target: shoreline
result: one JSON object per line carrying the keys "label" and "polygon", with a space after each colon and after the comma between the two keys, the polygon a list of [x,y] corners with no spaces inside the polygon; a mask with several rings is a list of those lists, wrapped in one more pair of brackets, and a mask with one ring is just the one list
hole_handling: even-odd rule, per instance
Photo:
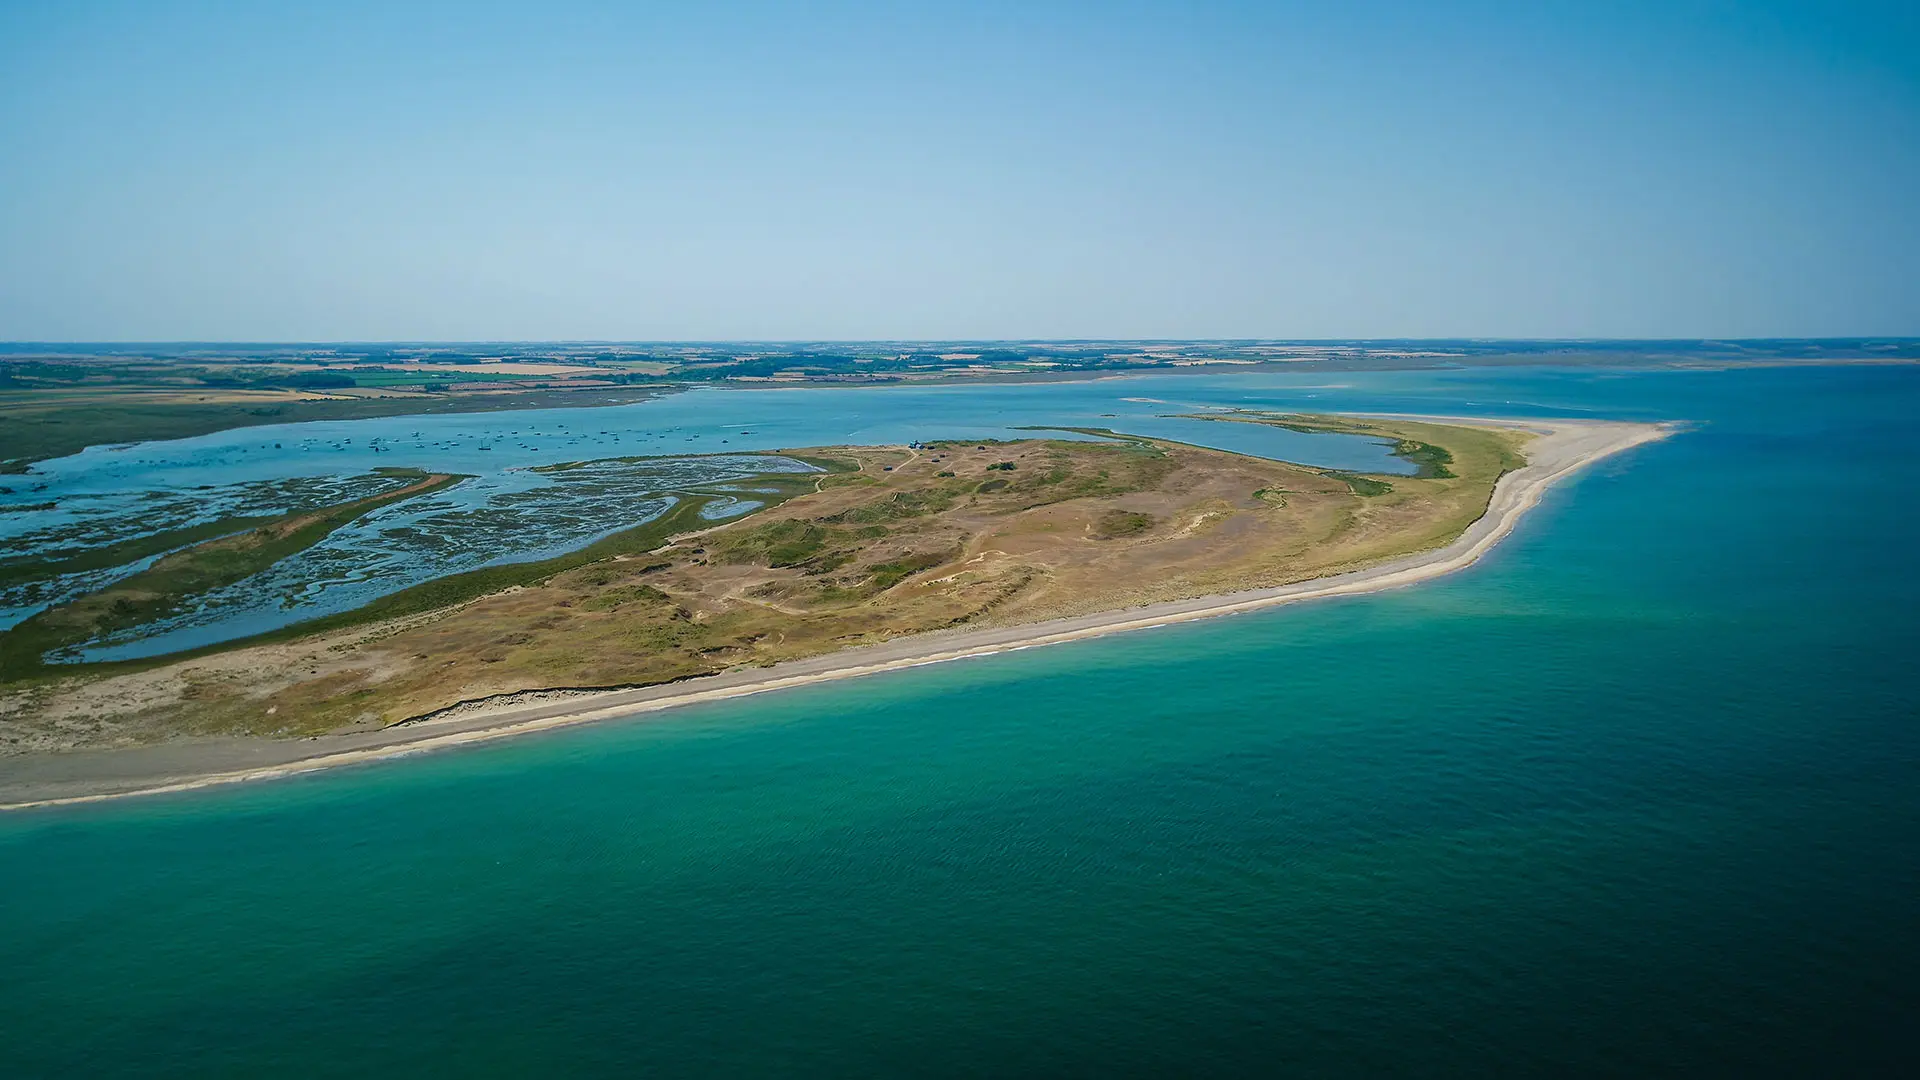
{"label": "shoreline", "polygon": [[230,738],[0,759],[0,811],[71,805],[278,778],[590,723],[802,686],[1228,615],[1330,596],[1357,595],[1410,585],[1464,569],[1493,549],[1556,482],[1614,454],[1672,435],[1676,424],[1581,420],[1510,420],[1474,417],[1391,414],[1396,418],[1515,428],[1538,433],[1527,449],[1528,464],[1499,478],[1484,514],[1443,547],[1395,558],[1371,567],[1290,584],[1013,626],[935,631],[761,668],[738,669],[680,682],[606,691],[528,690],[511,696],[519,700],[453,706],[435,715],[364,734],[288,740]]}

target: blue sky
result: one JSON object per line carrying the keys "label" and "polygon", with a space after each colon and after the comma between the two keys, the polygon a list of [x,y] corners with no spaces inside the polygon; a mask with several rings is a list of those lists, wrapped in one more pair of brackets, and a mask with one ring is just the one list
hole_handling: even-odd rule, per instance
{"label": "blue sky", "polygon": [[773,4],[0,2],[0,340],[785,339],[916,337],[1786,336],[1920,334],[1920,6],[1911,3]]}

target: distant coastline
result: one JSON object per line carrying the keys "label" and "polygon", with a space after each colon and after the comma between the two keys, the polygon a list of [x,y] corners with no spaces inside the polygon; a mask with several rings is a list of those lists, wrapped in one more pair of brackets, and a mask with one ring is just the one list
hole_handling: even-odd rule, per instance
{"label": "distant coastline", "polygon": [[57,806],[282,777],[547,730],[836,680],[1215,617],[1323,597],[1361,594],[1413,584],[1469,567],[1504,539],[1555,483],[1598,461],[1674,433],[1677,425],[1577,420],[1508,420],[1395,414],[1395,418],[1510,427],[1538,433],[1527,447],[1528,464],[1499,479],[1485,513],[1453,541],[1439,548],[1390,560],[1377,566],[1293,584],[1005,627],[937,631],[760,668],[740,669],[670,684],[599,691],[529,691],[458,705],[423,719],[368,733],[294,742],[234,738],[114,750],[85,751],[10,760],[0,781],[0,809]]}
{"label": "distant coastline", "polygon": [[1857,337],[1820,339],[1576,340],[1507,339],[810,341],[667,342],[105,343],[0,342],[0,401],[14,422],[0,427],[0,474],[26,474],[35,462],[69,455],[99,443],[175,439],[252,426],[319,420],[632,404],[691,388],[760,389],[1056,383],[1144,376],[1436,370],[1543,365],[1708,371],[1762,367],[1920,364],[1920,337]]}

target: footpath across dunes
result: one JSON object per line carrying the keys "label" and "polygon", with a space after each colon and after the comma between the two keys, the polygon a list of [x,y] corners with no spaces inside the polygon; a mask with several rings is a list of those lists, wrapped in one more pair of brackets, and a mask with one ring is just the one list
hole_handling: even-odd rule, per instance
{"label": "footpath across dunes", "polygon": [[1136,437],[812,449],[805,454],[842,463],[810,492],[738,522],[690,533],[645,554],[626,553],[438,612],[332,636],[239,649],[135,673],[26,688],[0,698],[12,755],[0,757],[0,802],[15,806],[184,788],[294,773],[788,687],[1418,582],[1471,564],[1507,534],[1553,482],[1597,460],[1667,434],[1664,425],[1586,421],[1503,421],[1442,417],[1274,416],[1238,413],[1215,418],[1386,438],[1416,469],[1414,476],[1345,473]]}

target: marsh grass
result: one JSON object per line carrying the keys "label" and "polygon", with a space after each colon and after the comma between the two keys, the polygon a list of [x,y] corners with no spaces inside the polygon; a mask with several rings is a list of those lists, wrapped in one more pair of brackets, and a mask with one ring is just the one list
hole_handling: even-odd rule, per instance
{"label": "marsh grass", "polygon": [[[0,635],[0,680],[30,674],[46,653],[173,615],[196,597],[251,576],[318,543],[334,531],[383,506],[459,484],[464,476],[419,474],[416,481],[396,490],[318,510],[274,517],[234,532],[235,519],[211,524],[208,530],[220,530],[213,538],[173,550],[146,569],[95,592],[78,597],[34,615]],[[181,530],[159,538],[177,540]]]}
{"label": "marsh grass", "polygon": [[[231,581],[238,581],[318,541],[328,533],[387,501],[435,489],[414,487],[316,514],[297,516],[317,519],[247,545],[221,546],[230,536],[178,553],[179,565],[167,567],[172,555],[144,573],[36,615],[0,635],[0,683],[83,674],[128,672],[245,646],[284,641],[440,610],[516,587],[535,584],[569,570],[608,560],[646,555],[675,535],[714,527],[699,515],[702,508],[722,495],[688,495],[660,517],[555,558],[487,567],[435,579],[385,596],[351,610],[295,623],[266,633],[206,647],[133,660],[47,664],[44,655],[112,630],[162,617],[192,595]],[[771,490],[757,494],[765,509],[812,490],[815,474],[768,473],[740,481]],[[839,473],[854,467],[842,460],[797,459]]]}

